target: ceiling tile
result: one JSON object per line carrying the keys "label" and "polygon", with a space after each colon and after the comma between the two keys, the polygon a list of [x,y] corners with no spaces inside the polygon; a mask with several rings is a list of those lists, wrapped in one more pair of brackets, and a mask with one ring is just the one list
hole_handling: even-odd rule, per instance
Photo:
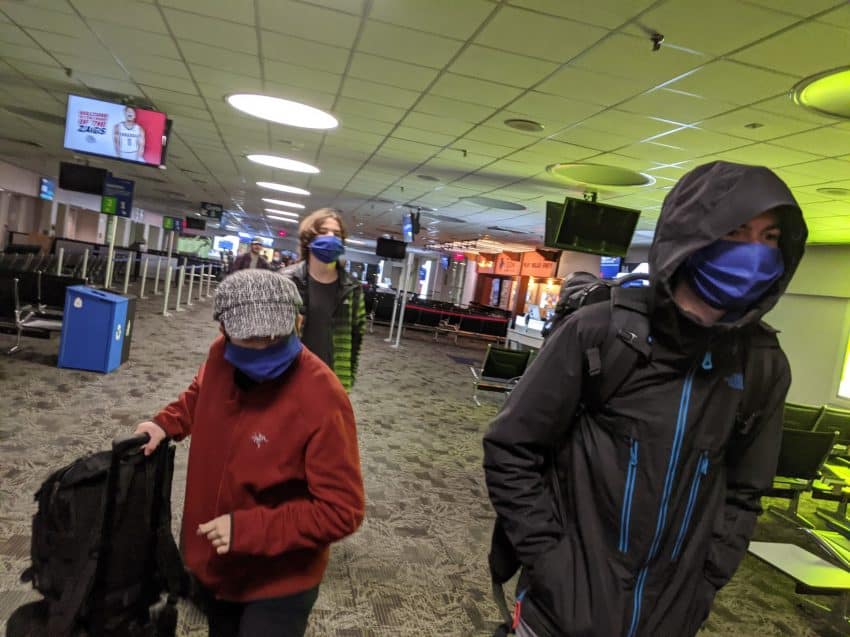
{"label": "ceiling tile", "polygon": [[447,117],[470,122],[479,123],[493,115],[493,108],[465,101],[453,100],[436,95],[428,94],[420,99],[416,106],[416,111],[432,115]]}
{"label": "ceiling tile", "polygon": [[419,96],[418,92],[406,90],[383,84],[379,84],[361,79],[347,77],[343,85],[341,94],[344,96],[387,105],[398,108],[407,109],[411,107]]}
{"label": "ceiling tile", "polygon": [[[564,98],[534,91],[530,91],[509,105],[510,116],[519,115],[531,120],[541,122],[544,126],[544,134],[551,135],[562,129],[599,112],[602,108],[598,105]],[[504,120],[501,114],[497,114],[494,119]]]}
{"label": "ceiling tile", "polygon": [[[806,151],[817,149],[817,153],[821,155],[834,156],[845,155],[850,148],[850,131],[832,127],[824,127],[777,139],[771,140],[773,144],[784,147]],[[848,175],[850,175],[850,166],[848,166]]]}
{"label": "ceiling tile", "polygon": [[298,86],[284,85],[269,81],[265,81],[260,89],[262,93],[297,101],[327,111],[332,111],[336,98],[335,93],[328,93],[320,91],[316,89]]}
{"label": "ceiling tile", "polygon": [[263,30],[261,37],[261,47],[263,56],[268,59],[277,60],[309,68],[313,68],[338,74],[343,74],[349,57],[349,50],[344,48],[330,46],[316,42]]}
{"label": "ceiling tile", "polygon": [[393,131],[392,136],[394,138],[432,144],[440,146],[445,146],[451,144],[456,139],[455,135],[424,130],[406,126],[399,126]]}
{"label": "ceiling tile", "polygon": [[79,58],[91,58],[98,60],[111,57],[109,51],[102,46],[95,38],[81,38],[74,36],[45,32],[30,29],[30,33],[38,44],[60,59],[66,55],[73,55]]}
{"label": "ceiling tile", "polygon": [[[757,41],[795,22],[795,17],[761,7],[746,4],[737,0],[714,0],[710,3],[699,0],[679,0],[673,3],[665,3],[641,16],[641,23],[651,25],[653,29],[666,36],[665,45],[672,45],[715,55],[721,55]],[[669,49],[662,48],[662,54]]]}
{"label": "ceiling tile", "polygon": [[[229,74],[260,79],[261,75],[259,60],[257,56],[229,51],[189,41],[181,41],[181,48],[194,74],[201,81],[211,82],[215,81],[209,78],[210,74],[221,71],[224,79]],[[207,70],[203,75],[197,70],[201,68]],[[226,80],[222,79],[222,83]]]}
{"label": "ceiling tile", "polygon": [[172,38],[168,36],[105,22],[90,20],[89,24],[112,52],[120,58],[127,52],[140,53],[150,55],[153,51],[157,55],[179,59],[181,58]]}
{"label": "ceiling tile", "polygon": [[556,72],[553,76],[536,87],[536,91],[572,98],[578,98],[584,101],[609,106],[614,105],[628,98],[633,97],[654,86],[654,82],[643,80],[637,77],[628,79],[611,76],[602,73],[589,71],[573,67],[566,67]]}
{"label": "ceiling tile", "polygon": [[594,150],[554,140],[544,140],[527,148],[511,154],[508,159],[514,161],[527,162],[535,169],[535,173],[545,170],[551,164],[578,161],[600,153]]}
{"label": "ceiling tile", "polygon": [[[252,26],[244,25],[177,10],[165,9],[164,14],[177,40],[185,40],[204,43],[216,43],[208,48],[215,48],[222,51],[238,51],[256,56],[258,52],[256,29]],[[186,49],[181,43],[181,48]]]}
{"label": "ceiling tile", "polygon": [[28,2],[3,2],[2,11],[18,25],[25,28],[30,28],[78,37],[84,37],[89,31],[84,23],[76,14],[53,10],[57,7],[61,7],[63,3],[50,3],[50,9],[37,7]]}
{"label": "ceiling tile", "polygon": [[407,115],[401,123],[406,126],[416,128],[425,131],[431,131],[449,135],[455,137],[463,135],[473,127],[472,123],[451,119],[447,117],[438,117],[421,113],[414,112]]}
{"label": "ceiling tile", "polygon": [[651,4],[655,0],[571,0],[567,2],[560,0],[509,0],[510,5],[531,9],[541,12],[594,24],[613,29],[627,22]]}
{"label": "ceiling tile", "polygon": [[817,155],[789,149],[766,143],[760,143],[717,154],[715,158],[736,162],[757,165],[761,165],[773,168],[781,167],[817,159]]}
{"label": "ceiling tile", "polygon": [[475,78],[485,79],[521,87],[530,87],[537,83],[558,67],[552,63],[501,51],[476,45],[472,45],[464,50],[450,68],[451,72]]}
{"label": "ceiling tile", "polygon": [[330,73],[269,59],[265,59],[263,64],[264,78],[281,86],[293,85],[335,94],[338,90],[343,76],[338,74]]}
{"label": "ceiling tile", "polygon": [[254,0],[159,0],[160,4],[203,15],[239,23],[254,24]]}
{"label": "ceiling tile", "polygon": [[666,86],[666,88],[682,91],[698,95],[704,98],[720,100],[740,105],[747,105],[753,102],[786,93],[794,84],[796,80],[790,76],[760,69],[725,60],[717,60]]}
{"label": "ceiling tile", "polygon": [[23,46],[4,42],[0,42],[0,59],[19,60],[26,62],[52,66],[56,64],[54,60],[49,54],[38,48]]}
{"label": "ceiling tile", "polygon": [[3,42],[19,46],[27,47],[31,47],[35,46],[34,42],[27,32],[11,23],[0,23],[0,42]]}
{"label": "ceiling tile", "polygon": [[703,119],[735,109],[737,105],[717,100],[710,100],[700,96],[661,88],[644,94],[630,100],[618,106],[621,110],[648,115],[679,122],[685,124],[695,123]]}
{"label": "ceiling tile", "polygon": [[133,78],[139,85],[154,87],[176,92],[185,92],[189,94],[197,94],[194,84],[188,83],[185,79],[176,77],[143,71],[138,71],[133,74]]}
{"label": "ceiling tile", "polygon": [[166,34],[167,30],[159,10],[153,5],[136,2],[127,2],[117,3],[112,0],[74,0],[74,7],[87,19],[95,19],[100,21],[126,25],[134,28]]}
{"label": "ceiling tile", "polygon": [[473,139],[468,135],[462,139],[457,141],[447,156],[455,156],[458,162],[464,163],[467,159],[467,155],[478,155],[490,158],[500,158],[506,156],[515,149],[509,146],[495,143],[492,140],[492,136],[486,133],[487,129],[479,128],[479,135],[484,139]]}
{"label": "ceiling tile", "polygon": [[749,140],[734,137],[696,128],[684,128],[654,140],[660,142],[682,148],[690,152],[692,156],[699,157],[711,153],[720,152],[751,144]]}
{"label": "ceiling tile", "polygon": [[532,144],[541,139],[542,134],[525,133],[503,126],[498,117],[491,120],[490,125],[480,125],[468,133],[466,137],[472,139],[478,140],[489,143],[497,144],[510,147],[513,150],[518,150]]}
{"label": "ceiling tile", "polygon": [[441,75],[431,90],[433,94],[449,98],[462,100],[489,106],[500,107],[511,101],[522,93],[520,89],[502,84],[456,75],[452,73],[446,73]]}
{"label": "ceiling tile", "polygon": [[343,121],[344,127],[365,132],[370,132],[375,134],[386,135],[391,131],[395,124],[391,122],[380,121],[369,117],[346,114]]}
{"label": "ceiling tile", "polygon": [[816,21],[826,23],[845,28],[850,28],[850,5],[843,1],[840,6],[834,10],[818,17]]}
{"label": "ceiling tile", "polygon": [[338,101],[335,112],[345,118],[346,118],[343,127],[350,125],[347,119],[350,115],[362,117],[389,123],[390,126],[398,122],[404,116],[406,109],[361,100],[343,96]]}
{"label": "ceiling tile", "polygon": [[694,68],[709,61],[705,56],[672,48],[668,48],[658,52],[653,52],[647,38],[615,34],[596,46],[573,63],[577,67],[628,79],[641,78],[656,85],[669,81]]}
{"label": "ceiling tile", "polygon": [[846,179],[848,175],[848,163],[845,159],[824,159],[792,165],[786,165],[785,168],[788,172],[817,177],[824,182],[839,179]]}
{"label": "ceiling tile", "polygon": [[678,128],[676,124],[652,118],[645,115],[634,114],[618,110],[609,110],[591,117],[582,124],[588,128],[614,134],[626,136],[633,140],[645,139]]}
{"label": "ceiling tile", "polygon": [[9,66],[26,76],[27,79],[20,78],[11,71],[8,72],[4,70],[0,76],[1,80],[8,91],[11,91],[13,87],[18,85],[25,86],[30,85],[28,79],[39,83],[45,81],[66,84],[69,80],[63,68],[55,63],[48,65],[30,63],[16,59],[8,58],[4,60]]}
{"label": "ceiling tile", "polygon": [[476,38],[475,42],[490,47],[523,55],[564,63],[606,35],[607,30],[568,20],[511,7],[503,7]]}
{"label": "ceiling tile", "polygon": [[620,154],[649,162],[654,162],[663,164],[683,161],[693,157],[693,154],[687,150],[671,144],[666,144],[661,141],[655,142],[654,141],[637,143],[624,148],[618,149],[617,153]]}
{"label": "ceiling tile", "polygon": [[789,118],[797,119],[806,122],[810,122],[821,125],[827,125],[836,123],[836,119],[804,108],[795,104],[790,95],[785,95],[760,102],[752,105],[752,108],[758,111],[763,111]]}
{"label": "ceiling tile", "polygon": [[378,80],[382,83],[392,86],[417,91],[423,91],[436,77],[438,72],[434,69],[395,61],[385,58],[362,53],[355,53],[352,58],[351,65],[349,69],[349,76],[356,78],[371,80]]}
{"label": "ceiling tile", "polygon": [[264,28],[277,32],[293,35],[344,48],[352,48],[360,23],[360,18],[346,13],[291,0],[258,0],[260,23]]}
{"label": "ceiling tile", "polygon": [[749,3],[757,5],[798,16],[809,16],[822,11],[836,4],[836,0],[807,0],[803,3],[798,0],[748,0]]}
{"label": "ceiling tile", "polygon": [[125,54],[121,56],[121,60],[125,67],[133,74],[137,71],[145,71],[182,78],[189,82],[191,79],[187,68],[183,60],[156,56],[144,55],[136,53],[134,54]]}
{"label": "ceiling tile", "polygon": [[115,77],[105,77],[87,73],[76,73],[75,78],[90,88],[108,91],[123,95],[140,95],[140,90],[136,85],[123,79]]}
{"label": "ceiling tile", "polygon": [[836,213],[841,214],[846,214],[850,206],[849,202],[829,201],[825,202],[814,203],[806,205],[803,211],[807,222],[812,219],[817,219],[834,216]]}
{"label": "ceiling tile", "polygon": [[630,145],[635,140],[631,137],[614,134],[589,128],[584,124],[580,124],[560,134],[556,135],[554,139],[576,145],[603,151],[610,151]]}
{"label": "ceiling tile", "polygon": [[401,61],[440,69],[444,67],[462,46],[462,42],[405,28],[369,20],[363,31],[357,48],[361,51]]}
{"label": "ceiling tile", "polygon": [[372,19],[464,40],[470,37],[483,21],[495,7],[489,2],[482,0],[465,0],[461,3],[454,0],[373,0],[370,15]]}
{"label": "ceiling tile", "polygon": [[771,69],[775,69],[802,77],[836,67],[836,60],[845,59],[848,43],[848,32],[835,26],[813,22],[807,22],[732,55],[733,59]]}
{"label": "ceiling tile", "polygon": [[125,71],[110,57],[105,57],[98,60],[66,54],[62,56],[62,63],[72,69],[76,69],[81,72],[117,79],[126,80],[128,79]]}

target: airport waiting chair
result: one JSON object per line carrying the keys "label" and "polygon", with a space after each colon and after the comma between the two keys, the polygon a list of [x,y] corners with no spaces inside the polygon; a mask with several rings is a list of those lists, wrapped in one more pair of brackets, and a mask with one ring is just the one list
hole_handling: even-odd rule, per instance
{"label": "airport waiting chair", "polygon": [[503,393],[506,397],[517,384],[528,366],[530,352],[513,350],[493,345],[488,345],[482,366],[478,368],[470,366],[474,381],[473,400],[478,407],[481,403],[478,399],[478,391],[486,391]]}
{"label": "airport waiting chair", "polygon": [[839,409],[833,407],[825,406],[815,423],[813,431],[822,432],[837,432],[836,444],[842,447],[836,451],[840,455],[849,455],[848,450],[850,447],[850,410]]}
{"label": "airport waiting chair", "polygon": [[811,491],[814,481],[820,477],[822,468],[829,455],[837,435],[833,432],[804,431],[796,429],[783,429],[777,472],[771,488],[764,495],[768,497],[789,499],[789,506],[784,509],[774,506],[768,508],[769,512],[794,525],[809,528],[815,528],[814,524],[798,513],[799,502],[803,493]]}
{"label": "airport waiting chair", "polygon": [[823,406],[816,406],[786,402],[784,406],[783,427],[789,429],[795,429],[807,431],[812,431],[818,418],[821,414],[823,410]]}

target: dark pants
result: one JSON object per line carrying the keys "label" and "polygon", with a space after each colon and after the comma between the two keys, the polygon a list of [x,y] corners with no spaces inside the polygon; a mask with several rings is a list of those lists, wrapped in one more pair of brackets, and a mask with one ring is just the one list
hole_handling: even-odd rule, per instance
{"label": "dark pants", "polygon": [[302,637],[305,633],[310,612],[318,596],[318,586],[306,591],[289,596],[240,603],[214,599],[206,590],[201,593],[202,607],[207,617],[209,629],[209,637]]}

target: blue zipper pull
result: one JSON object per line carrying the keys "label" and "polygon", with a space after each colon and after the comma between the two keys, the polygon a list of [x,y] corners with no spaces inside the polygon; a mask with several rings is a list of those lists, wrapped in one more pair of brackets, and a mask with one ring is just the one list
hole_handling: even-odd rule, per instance
{"label": "blue zipper pull", "polygon": [[702,368],[707,371],[713,369],[712,356],[711,351],[708,351],[704,356],[702,363]]}
{"label": "blue zipper pull", "polygon": [[704,451],[702,455],[701,461],[700,470],[701,475],[707,475],[709,467],[709,463],[708,452]]}

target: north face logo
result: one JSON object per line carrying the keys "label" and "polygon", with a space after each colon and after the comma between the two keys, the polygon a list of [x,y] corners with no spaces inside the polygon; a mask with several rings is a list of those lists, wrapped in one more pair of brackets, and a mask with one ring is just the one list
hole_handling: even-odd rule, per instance
{"label": "north face logo", "polygon": [[725,378],[725,380],[730,388],[741,391],[744,389],[744,381],[743,374],[739,373],[735,373]]}
{"label": "north face logo", "polygon": [[251,437],[252,442],[259,448],[260,448],[262,444],[268,442],[268,439],[261,433],[254,433]]}

